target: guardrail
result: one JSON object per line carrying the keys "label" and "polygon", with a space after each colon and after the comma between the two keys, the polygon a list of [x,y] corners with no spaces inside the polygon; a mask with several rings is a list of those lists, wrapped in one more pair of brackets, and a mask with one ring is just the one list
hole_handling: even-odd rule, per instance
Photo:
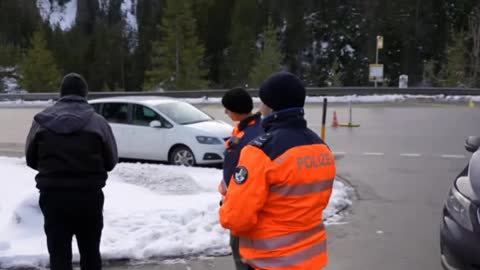
{"label": "guardrail", "polygon": [[[379,88],[367,87],[330,87],[326,88],[307,88],[307,96],[341,96],[356,95],[360,96],[373,95],[420,95],[433,96],[437,95],[454,96],[480,96],[480,88],[392,88],[387,88],[383,87]],[[93,99],[118,96],[166,96],[180,98],[222,97],[227,90],[193,90],[191,91],[176,91],[154,92],[89,92],[89,99]],[[0,100],[23,100],[27,101],[40,100],[55,100],[59,98],[59,93],[38,93],[18,94],[0,94]],[[254,89],[250,89],[249,91],[252,96],[258,96],[258,90]]]}

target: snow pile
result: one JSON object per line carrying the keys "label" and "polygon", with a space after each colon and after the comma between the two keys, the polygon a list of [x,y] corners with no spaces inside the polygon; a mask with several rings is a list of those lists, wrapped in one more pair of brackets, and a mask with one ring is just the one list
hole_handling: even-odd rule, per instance
{"label": "snow pile", "polygon": [[[28,106],[37,107],[44,107],[49,106],[54,104],[54,100],[42,101],[25,101],[20,99],[14,100],[6,100],[2,101],[0,98],[0,106],[11,107],[30,107]],[[21,92],[20,90],[20,94],[23,94],[22,90]],[[16,92],[13,93],[16,94]]]}
{"label": "snow pile", "polygon": [[45,0],[37,0],[37,7],[43,20],[49,22],[52,27],[59,26],[63,31],[68,30],[74,25],[76,19],[77,13],[77,0],[71,0],[67,2],[63,5],[59,5],[57,1]]}
{"label": "snow pile", "polygon": [[[306,102],[312,104],[323,103],[324,98],[327,98],[329,103],[346,103],[350,102],[357,103],[396,103],[412,101],[444,102],[470,102],[468,101],[480,102],[480,96],[454,96],[436,95],[432,96],[424,95],[403,95],[398,94],[394,95],[364,95],[366,96],[358,95],[336,96],[306,96]],[[202,98],[183,98],[183,100],[192,104],[221,104],[221,98],[204,97]],[[256,104],[261,102],[259,98],[252,98]]]}
{"label": "snow pile", "polygon": [[329,206],[326,208],[323,214],[326,220],[326,224],[335,224],[343,218],[338,214],[352,204],[352,197],[354,192],[353,188],[346,185],[342,182],[335,180]]}
{"label": "snow pile", "polygon": [[471,101],[476,102],[480,102],[480,96],[447,96],[446,98],[445,96],[445,101],[450,102],[467,102]]}
{"label": "snow pile", "polygon": [[[216,188],[222,175],[221,171],[216,169],[174,167],[162,165],[120,164],[111,175],[105,190],[104,226],[101,248],[104,259],[130,259],[144,261],[153,258],[161,259],[178,258],[192,256],[210,256],[225,255],[229,253],[229,233],[218,224],[219,195]],[[46,266],[48,261],[48,256],[43,228],[43,219],[38,206],[38,193],[35,188],[34,179],[35,172],[27,168],[23,159],[5,158],[0,157],[0,170],[5,176],[0,194],[0,268]],[[328,223],[338,219],[337,212],[352,203],[349,199],[350,190],[342,183],[336,181],[330,204],[324,213]],[[78,250],[74,244],[74,260],[78,262]]]}
{"label": "snow pile", "polygon": [[153,165],[151,164],[138,164],[126,163],[121,165],[114,173],[121,178],[125,182],[141,186],[160,194],[174,194],[179,195],[194,194],[203,189],[195,180],[193,177],[187,174],[179,174],[177,171],[169,169],[165,170],[164,166]]}

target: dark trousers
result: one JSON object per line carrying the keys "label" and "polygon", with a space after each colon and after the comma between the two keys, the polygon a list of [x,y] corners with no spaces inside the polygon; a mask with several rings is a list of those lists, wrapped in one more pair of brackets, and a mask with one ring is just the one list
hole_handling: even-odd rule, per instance
{"label": "dark trousers", "polygon": [[103,213],[104,197],[103,193],[100,189],[99,191],[44,191],[40,192],[40,207],[44,216],[44,228],[47,239],[47,245],[50,256],[50,269],[55,270],[72,270],[72,236],[76,237],[80,254],[80,266],[82,270],[101,270],[101,265],[100,244],[103,225]]}
{"label": "dark trousers", "polygon": [[232,250],[232,254],[234,261],[236,269],[237,270],[255,270],[252,267],[242,262],[242,260],[239,249],[239,238],[231,234],[230,235],[230,245]]}

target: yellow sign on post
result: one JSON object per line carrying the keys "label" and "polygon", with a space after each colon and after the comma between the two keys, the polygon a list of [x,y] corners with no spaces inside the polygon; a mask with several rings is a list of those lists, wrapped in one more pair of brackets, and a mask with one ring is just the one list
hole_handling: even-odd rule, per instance
{"label": "yellow sign on post", "polygon": [[377,36],[377,49],[383,49],[384,47],[384,40],[383,36]]}

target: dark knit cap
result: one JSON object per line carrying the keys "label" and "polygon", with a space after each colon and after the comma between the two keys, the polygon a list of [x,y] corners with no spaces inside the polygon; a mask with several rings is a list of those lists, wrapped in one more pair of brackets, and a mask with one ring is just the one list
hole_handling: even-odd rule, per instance
{"label": "dark knit cap", "polygon": [[65,76],[62,81],[60,89],[60,95],[61,97],[70,95],[74,95],[83,97],[87,97],[88,93],[88,86],[86,82],[82,76],[76,73],[70,73]]}
{"label": "dark knit cap", "polygon": [[260,87],[259,95],[262,102],[274,111],[278,111],[290,108],[304,107],[306,96],[306,90],[303,82],[298,77],[291,73],[287,72],[279,72],[272,75],[266,80],[262,84]]}
{"label": "dark knit cap", "polygon": [[247,114],[252,112],[253,108],[253,101],[251,97],[248,92],[244,89],[240,88],[235,88],[226,92],[222,99],[222,105],[228,110],[235,113],[243,114]]}

